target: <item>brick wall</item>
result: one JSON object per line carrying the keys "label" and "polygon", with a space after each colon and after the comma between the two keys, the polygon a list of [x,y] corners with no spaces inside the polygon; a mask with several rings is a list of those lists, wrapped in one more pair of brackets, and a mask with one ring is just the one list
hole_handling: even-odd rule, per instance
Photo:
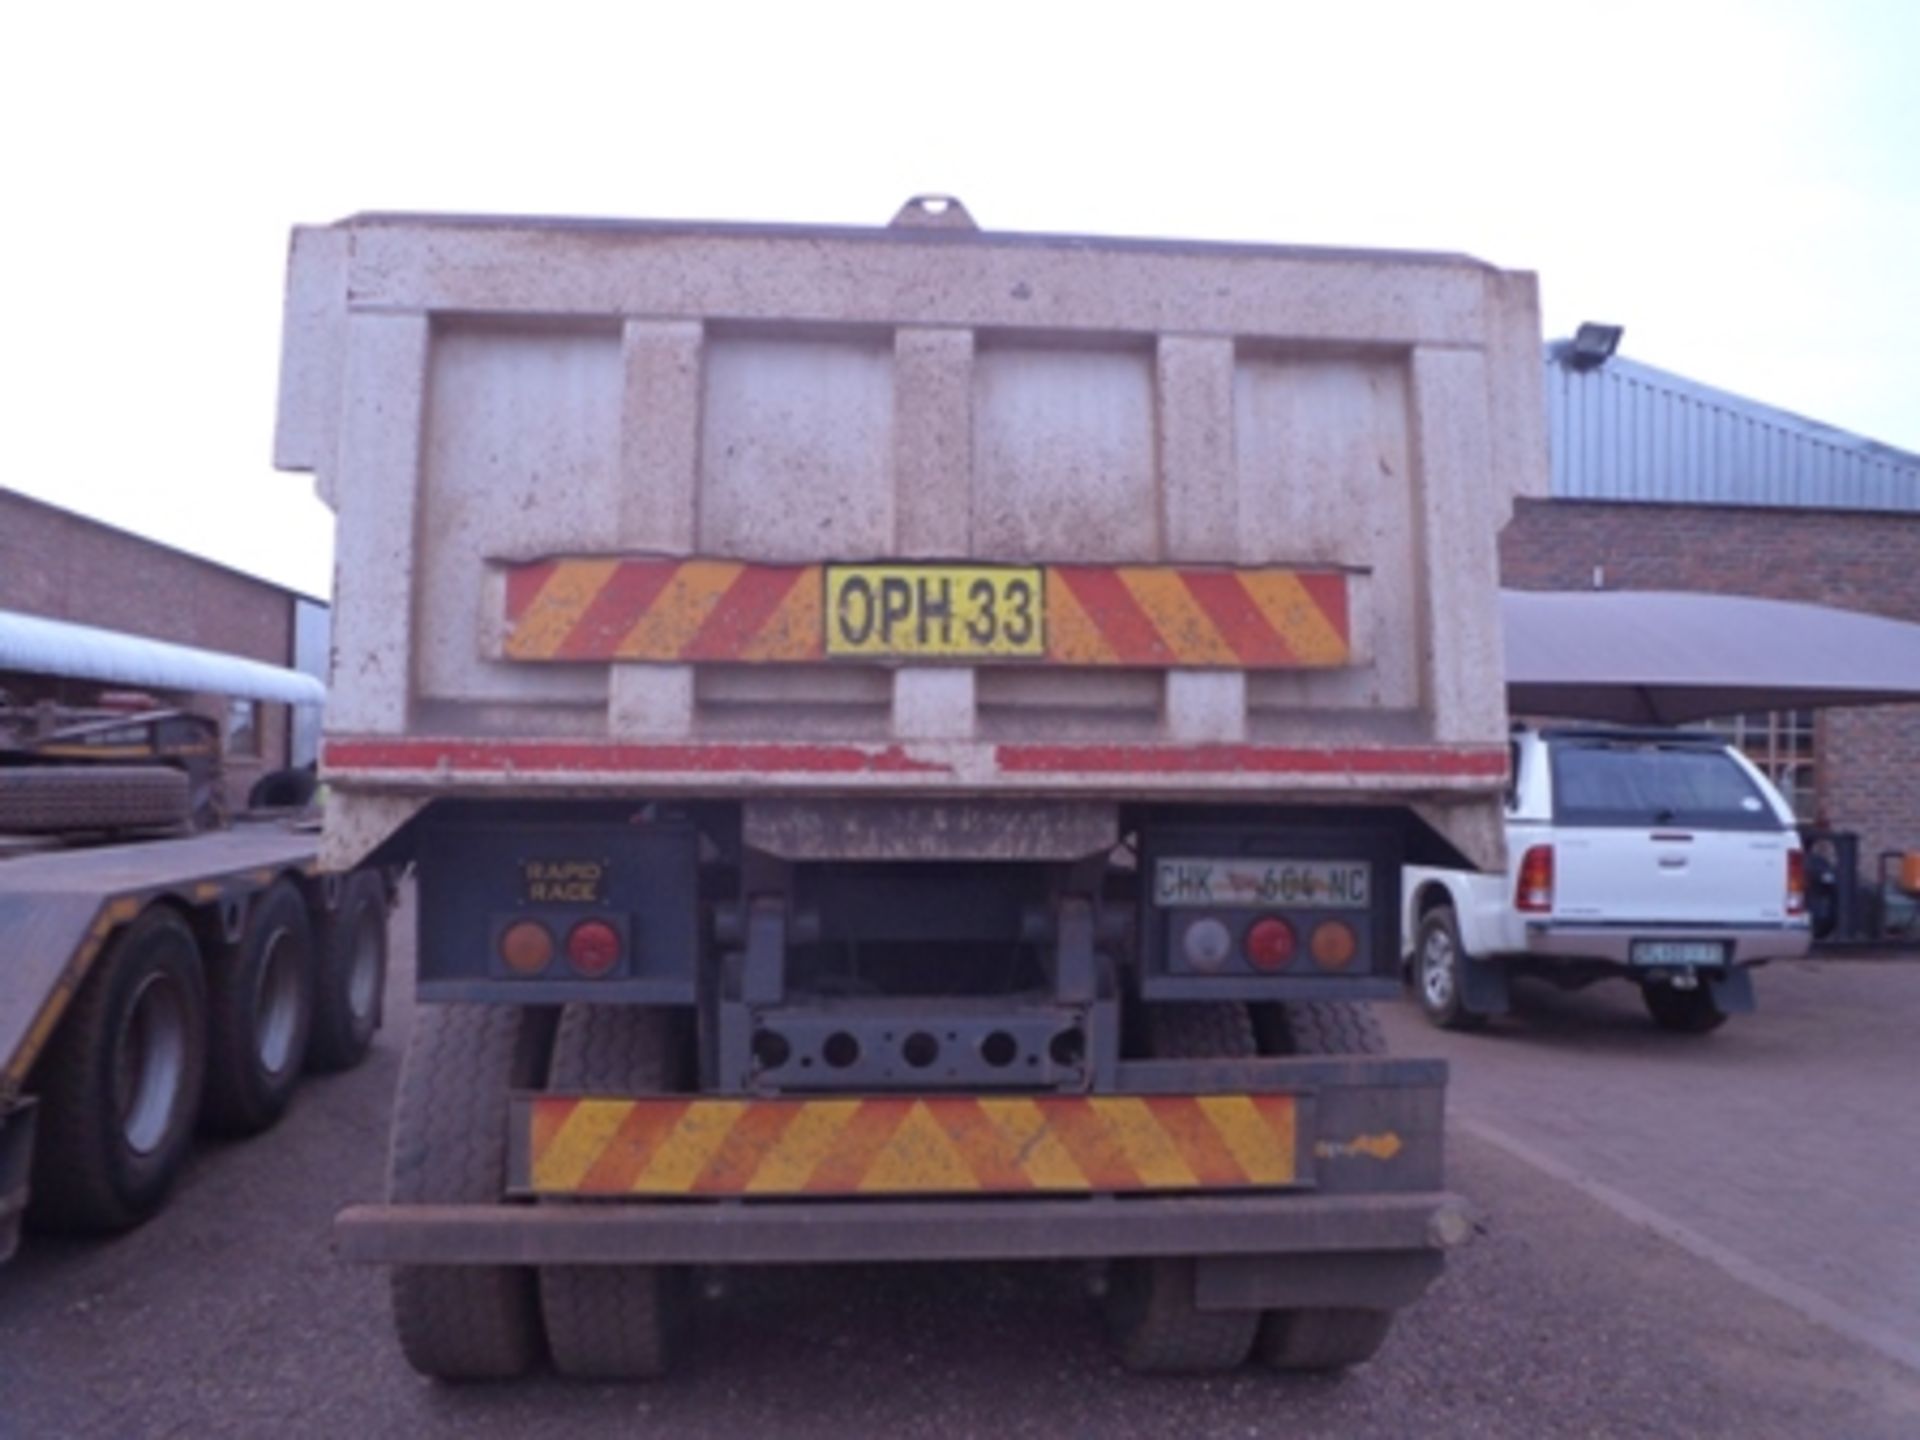
{"label": "brick wall", "polygon": [[[1518,589],[1583,589],[1592,587],[1599,566],[1605,588],[1703,590],[1825,604],[1920,623],[1920,517],[1848,512],[1819,512],[1554,500],[1521,502],[1500,543],[1503,583]],[[1817,787],[1823,812],[1838,827],[1861,831],[1865,864],[1883,848],[1920,848],[1920,705],[1834,709],[1820,714],[1816,738]]]}
{"label": "brick wall", "polygon": [[[266,583],[14,493],[0,490],[0,608],[65,620],[247,657],[283,666],[292,663],[293,600],[289,593]],[[289,721],[286,705],[261,705],[262,742],[260,759],[235,758],[229,765],[229,799],[240,803],[257,773],[286,763]],[[190,707],[215,716],[224,715],[227,701],[216,697],[192,697]]]}

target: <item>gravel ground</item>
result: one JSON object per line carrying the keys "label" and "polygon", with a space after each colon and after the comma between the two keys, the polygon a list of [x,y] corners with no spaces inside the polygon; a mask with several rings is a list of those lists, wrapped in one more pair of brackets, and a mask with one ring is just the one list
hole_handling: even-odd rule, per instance
{"label": "gravel ground", "polygon": [[1920,1434],[1920,1378],[1469,1132],[1452,1136],[1451,1181],[1480,1207],[1482,1229],[1426,1301],[1406,1313],[1378,1360],[1341,1379],[1305,1379],[1248,1372],[1209,1381],[1143,1381],[1114,1367],[1076,1273],[1053,1267],[915,1267],[743,1272],[724,1296],[699,1304],[696,1339],[684,1374],[656,1386],[579,1385],[543,1378],[515,1385],[448,1389],[418,1380],[391,1343],[383,1277],[332,1261],[326,1226],[340,1206],[379,1196],[388,1111],[409,1007],[396,981],[387,1035],[361,1071],[312,1083],[277,1130],[246,1144],[201,1147],[172,1208],[142,1231],[103,1244],[33,1240],[0,1279],[0,1436],[41,1437],[706,1435],[1160,1436],[1808,1436],[1903,1440]]}

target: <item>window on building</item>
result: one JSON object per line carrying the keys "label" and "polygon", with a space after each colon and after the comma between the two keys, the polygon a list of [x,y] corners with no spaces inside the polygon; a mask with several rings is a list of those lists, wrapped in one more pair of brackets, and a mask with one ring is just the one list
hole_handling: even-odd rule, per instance
{"label": "window on building", "polygon": [[258,757],[261,753],[260,708],[258,702],[249,699],[233,698],[229,703],[226,718],[224,741],[226,753],[231,756],[244,757]]}
{"label": "window on building", "polygon": [[1812,709],[1754,713],[1707,722],[1705,728],[1725,736],[1775,784],[1800,820],[1811,821],[1817,812],[1814,715]]}

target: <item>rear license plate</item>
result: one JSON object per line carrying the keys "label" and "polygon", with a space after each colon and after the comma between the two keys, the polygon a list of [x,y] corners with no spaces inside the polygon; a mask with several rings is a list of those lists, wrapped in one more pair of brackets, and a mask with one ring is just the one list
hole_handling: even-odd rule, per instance
{"label": "rear license plate", "polygon": [[1234,907],[1289,906],[1324,909],[1366,909],[1370,903],[1370,867],[1366,862],[1241,858],[1166,858],[1156,862],[1154,900],[1160,906],[1215,906]]}
{"label": "rear license plate", "polygon": [[913,658],[1040,657],[1045,654],[1045,591],[1040,568],[927,565],[831,565],[826,568],[825,649],[828,656]]}
{"label": "rear license plate", "polygon": [[1725,963],[1727,947],[1720,941],[1636,941],[1629,947],[1632,964],[1651,966],[1719,966]]}

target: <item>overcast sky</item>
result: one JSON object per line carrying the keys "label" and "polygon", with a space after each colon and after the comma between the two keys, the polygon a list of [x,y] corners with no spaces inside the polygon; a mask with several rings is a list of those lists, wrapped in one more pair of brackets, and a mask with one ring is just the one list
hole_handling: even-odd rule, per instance
{"label": "overcast sky", "polygon": [[0,120],[4,121],[6,332],[0,483],[318,594],[330,588],[331,520],[305,478],[269,468],[286,230],[374,208],[883,224],[910,192],[954,192],[987,228],[1458,250],[1541,276],[1549,335],[1592,317],[1626,325],[1623,354],[1916,451],[1920,444],[1920,4],[1886,3],[1330,4],[890,4],[452,5],[11,5],[0,23]]}

